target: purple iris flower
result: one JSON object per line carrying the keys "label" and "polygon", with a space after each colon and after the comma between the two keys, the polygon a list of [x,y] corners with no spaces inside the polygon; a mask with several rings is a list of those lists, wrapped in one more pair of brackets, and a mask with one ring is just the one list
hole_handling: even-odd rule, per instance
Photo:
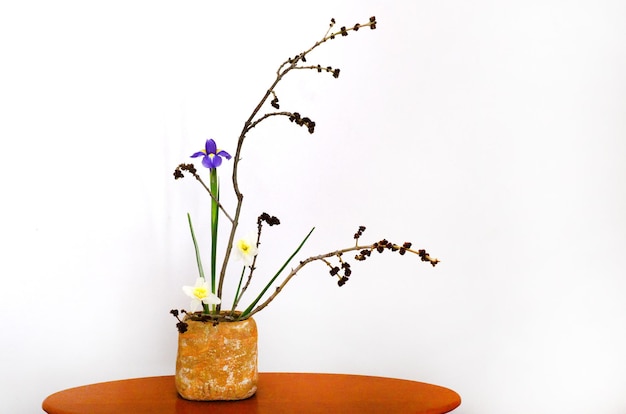
{"label": "purple iris flower", "polygon": [[222,156],[229,160],[231,159],[231,155],[227,152],[223,150],[218,150],[215,141],[212,139],[207,139],[205,145],[205,149],[201,151],[194,153],[190,158],[195,158],[201,156],[203,157],[202,162],[203,166],[210,169],[214,169],[218,167],[222,164]]}

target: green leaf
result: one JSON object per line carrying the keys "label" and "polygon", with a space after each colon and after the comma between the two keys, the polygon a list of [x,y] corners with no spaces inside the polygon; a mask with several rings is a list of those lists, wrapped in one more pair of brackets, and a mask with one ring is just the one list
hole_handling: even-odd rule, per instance
{"label": "green leaf", "polygon": [[[199,249],[192,223],[192,221],[189,213],[187,213],[187,216],[191,234],[194,246],[197,264],[199,272],[199,277],[204,279],[205,278]],[[204,313],[209,313],[209,305],[202,303],[203,307]]]}
{"label": "green leaf", "polygon": [[302,241],[298,247],[291,255],[282,266],[278,271],[272,278],[257,297],[249,306],[245,311],[243,311],[239,318],[241,319],[246,317],[254,308],[259,301],[280,274],[297,253],[298,253],[310,236],[315,228],[312,228],[310,231]]}
{"label": "green leaf", "polygon": [[241,292],[241,288],[246,267],[244,266],[243,266],[239,282],[236,293],[234,298],[232,307],[231,308],[231,312],[234,313],[236,306],[239,301]]}
{"label": "green leaf", "polygon": [[204,278],[205,278],[199,249],[192,223],[192,221],[189,213],[187,213],[187,216],[191,234],[194,246],[197,264],[199,272],[199,277]]}

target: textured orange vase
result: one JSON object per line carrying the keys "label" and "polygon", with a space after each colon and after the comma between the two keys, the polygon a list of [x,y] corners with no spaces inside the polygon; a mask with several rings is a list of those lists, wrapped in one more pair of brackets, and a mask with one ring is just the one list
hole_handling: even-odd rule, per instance
{"label": "textured orange vase", "polygon": [[239,400],[251,397],[256,392],[258,380],[257,355],[257,329],[255,321],[251,318],[241,321],[230,322],[222,321],[216,324],[210,321],[197,321],[187,316],[184,321],[188,324],[188,331],[179,334],[178,349],[176,364],[175,382],[177,390],[180,396],[186,399],[200,401],[231,400]]}

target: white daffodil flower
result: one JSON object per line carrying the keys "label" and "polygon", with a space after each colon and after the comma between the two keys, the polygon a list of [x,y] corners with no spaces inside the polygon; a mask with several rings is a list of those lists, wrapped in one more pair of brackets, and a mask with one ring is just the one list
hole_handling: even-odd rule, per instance
{"label": "white daffodil flower", "polygon": [[243,261],[245,266],[251,266],[253,262],[255,256],[258,254],[258,250],[256,246],[257,242],[256,234],[252,234],[244,238],[242,238],[236,241],[234,247],[234,254],[236,258]]}
{"label": "white daffodil flower", "polygon": [[217,305],[221,303],[221,299],[211,292],[208,282],[204,278],[198,277],[194,286],[183,286],[183,292],[192,298],[191,307],[191,312],[195,312],[197,308],[203,304],[212,305]]}

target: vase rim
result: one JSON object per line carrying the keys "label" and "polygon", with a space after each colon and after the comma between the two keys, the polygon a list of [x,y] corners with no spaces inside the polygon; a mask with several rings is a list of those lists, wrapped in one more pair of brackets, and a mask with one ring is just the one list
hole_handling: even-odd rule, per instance
{"label": "vase rim", "polygon": [[198,321],[203,322],[242,322],[248,319],[252,319],[249,317],[242,319],[237,319],[242,313],[241,311],[221,310],[219,314],[205,314],[201,311],[189,312],[185,314],[184,320]]}

